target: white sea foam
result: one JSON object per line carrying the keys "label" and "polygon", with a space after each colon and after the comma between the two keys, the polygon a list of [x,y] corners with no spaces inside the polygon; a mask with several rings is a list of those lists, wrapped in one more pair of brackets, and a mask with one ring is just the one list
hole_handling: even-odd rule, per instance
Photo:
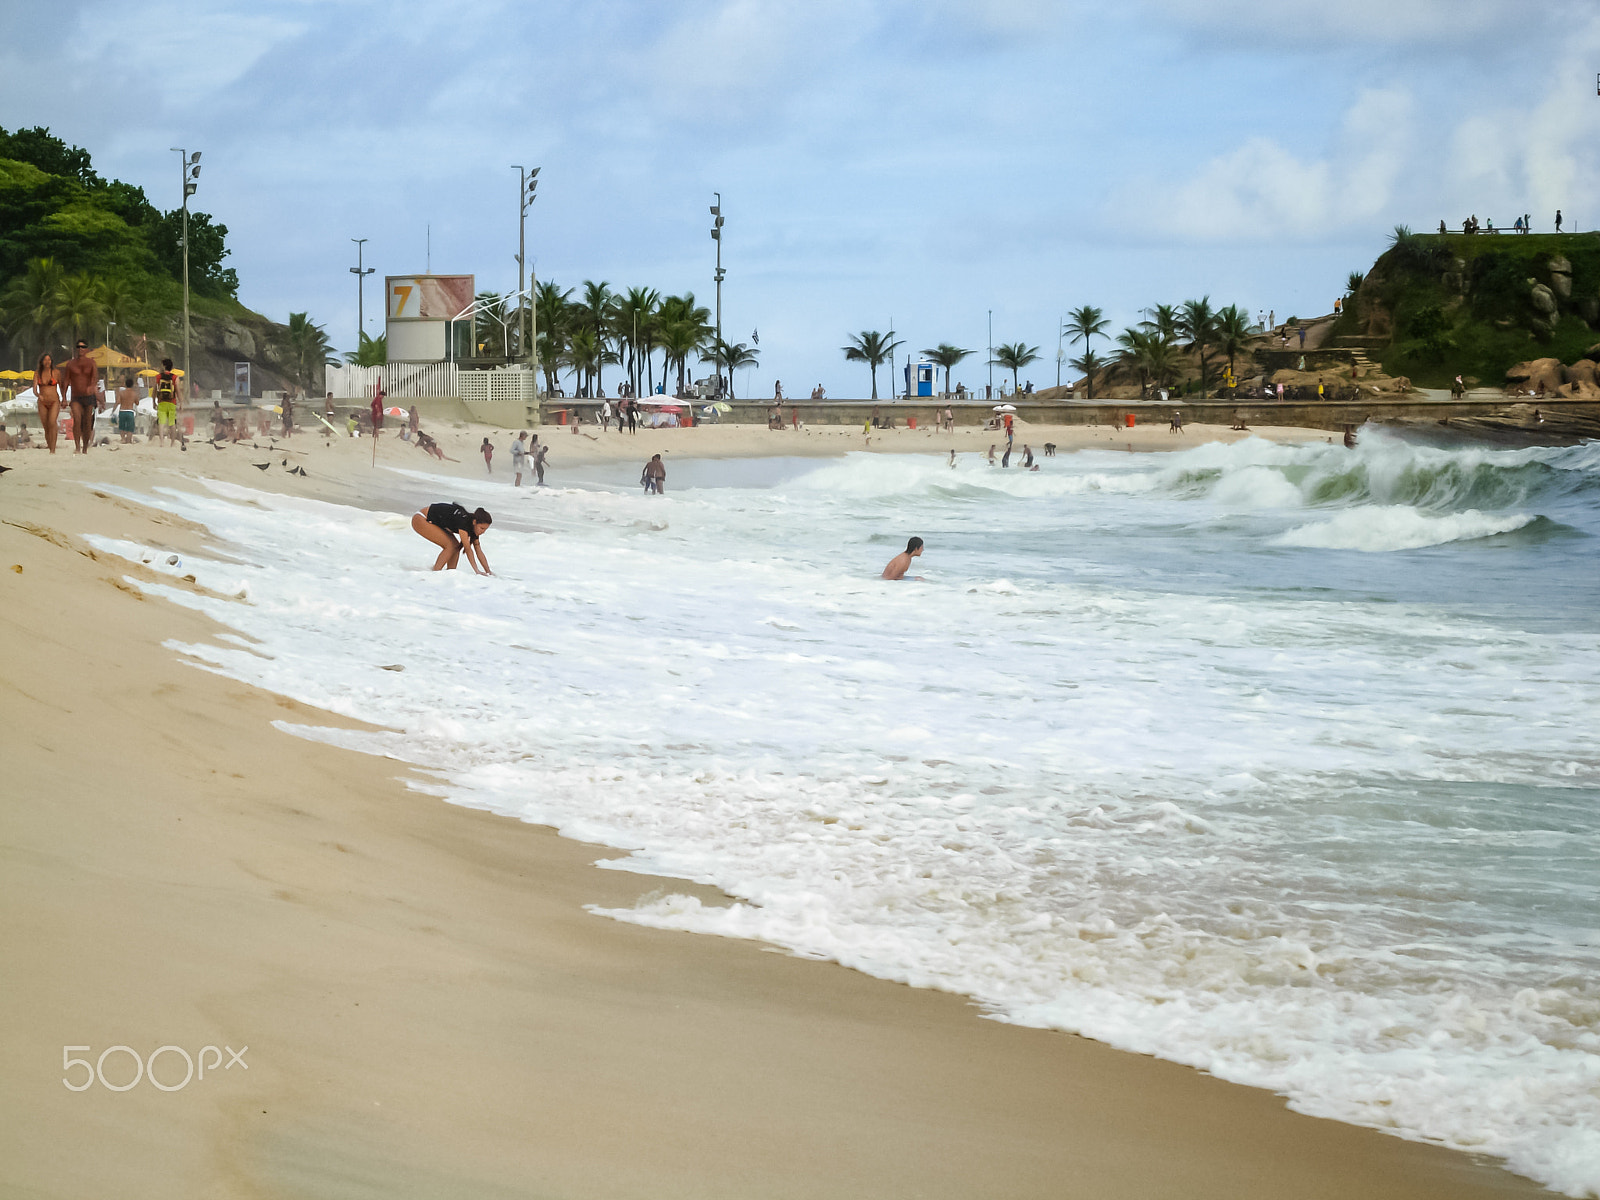
{"label": "white sea foam", "polygon": [[1435,516],[1407,506],[1369,505],[1343,511],[1326,521],[1299,526],[1276,538],[1276,545],[1378,552],[1415,549],[1458,541],[1483,538],[1515,531],[1531,523],[1536,515],[1525,513],[1493,514],[1472,510]]}
{"label": "white sea foam", "polygon": [[[909,983],[971,994],[1004,1020],[1070,1030],[1284,1092],[1299,1109],[1506,1157],[1515,1168],[1576,1196],[1600,1189],[1600,897],[1595,876],[1600,656],[1592,623],[1533,626],[1454,605],[1458,591],[1482,581],[1480,541],[1430,541],[1437,596],[1402,599],[1309,586],[1285,599],[1286,571],[1330,557],[1320,545],[1273,546],[1314,507],[1365,522],[1378,493],[1462,497],[1501,491],[1527,508],[1587,486],[1581,451],[1449,453],[1372,440],[1357,450],[1244,443],[1151,458],[1064,456],[1036,475],[937,460],[852,457],[769,489],[719,488],[649,499],[600,491],[515,495],[503,486],[419,477],[418,503],[446,494],[494,508],[493,579],[422,572],[427,547],[387,515],[218,487],[215,495],[165,494],[160,501],[232,540],[242,564],[185,557],[184,570],[224,596],[248,589],[249,606],[156,586],[260,641],[175,647],[209,668],[400,732],[294,731],[430,768],[440,794],[630,852],[611,866],[717,884],[736,899],[720,909],[674,894],[605,916],[661,927],[757,938]],[[873,578],[909,526],[929,539],[924,584],[885,584]],[[139,560],[146,548],[102,539],[99,548]]]}

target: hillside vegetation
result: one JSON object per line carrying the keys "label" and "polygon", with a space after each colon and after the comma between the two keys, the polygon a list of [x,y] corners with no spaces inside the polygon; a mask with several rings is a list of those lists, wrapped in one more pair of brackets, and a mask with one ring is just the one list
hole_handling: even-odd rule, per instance
{"label": "hillside vegetation", "polygon": [[1489,387],[1504,385],[1508,368],[1531,359],[1554,358],[1566,363],[1581,359],[1600,336],[1600,234],[1415,234],[1402,228],[1362,280],[1332,336],[1360,336],[1388,346],[1374,350],[1388,375],[1407,376],[1423,386],[1444,387],[1458,374]]}

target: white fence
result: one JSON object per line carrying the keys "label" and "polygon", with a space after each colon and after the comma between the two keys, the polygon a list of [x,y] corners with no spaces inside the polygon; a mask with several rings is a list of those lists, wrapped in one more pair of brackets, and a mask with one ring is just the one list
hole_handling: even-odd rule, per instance
{"label": "white fence", "polygon": [[483,370],[462,370],[453,363],[427,364],[396,363],[379,367],[335,366],[326,367],[326,387],[337,399],[370,400],[375,385],[382,385],[386,397],[395,399],[441,397],[456,397],[473,402],[506,401],[529,403],[537,401],[537,372],[517,367]]}

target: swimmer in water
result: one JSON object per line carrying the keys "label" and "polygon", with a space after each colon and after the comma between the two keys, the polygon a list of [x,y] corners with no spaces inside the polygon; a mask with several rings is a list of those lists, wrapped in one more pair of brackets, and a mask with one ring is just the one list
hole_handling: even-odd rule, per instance
{"label": "swimmer in water", "polygon": [[[904,579],[913,559],[922,555],[924,543],[920,537],[911,537],[908,542],[906,550],[892,558],[882,573],[882,578],[888,580],[900,580]],[[917,576],[913,580],[921,581],[923,577]]]}
{"label": "swimmer in water", "polygon": [[492,523],[492,516],[482,507],[471,513],[458,503],[439,502],[415,513],[410,521],[413,530],[441,548],[432,570],[456,569],[461,552],[465,548],[469,564],[476,573],[492,575],[478,541]]}

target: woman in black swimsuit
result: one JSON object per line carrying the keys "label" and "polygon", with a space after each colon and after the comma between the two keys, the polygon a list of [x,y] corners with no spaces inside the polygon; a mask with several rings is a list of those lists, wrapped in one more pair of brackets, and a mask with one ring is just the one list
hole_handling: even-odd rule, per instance
{"label": "woman in black swimsuit", "polygon": [[458,503],[440,502],[431,505],[413,515],[411,525],[414,531],[440,547],[441,551],[433,566],[432,570],[455,569],[462,550],[466,550],[468,562],[475,572],[486,575],[491,573],[478,541],[492,523],[492,516],[482,507],[471,513]]}

